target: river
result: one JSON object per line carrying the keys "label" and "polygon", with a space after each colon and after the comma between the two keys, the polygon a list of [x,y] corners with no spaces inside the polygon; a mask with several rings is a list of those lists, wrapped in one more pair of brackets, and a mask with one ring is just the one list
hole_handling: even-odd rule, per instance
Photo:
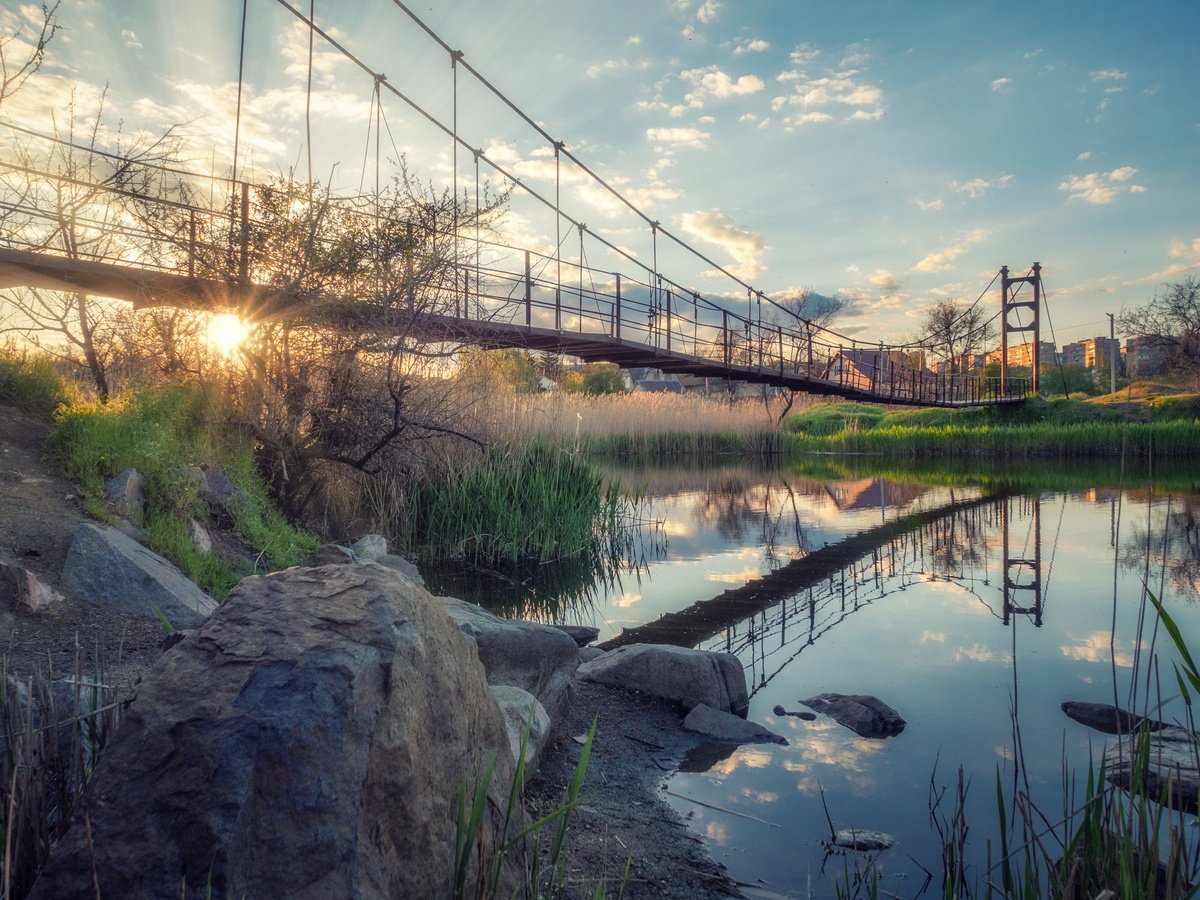
{"label": "river", "polygon": [[[1164,701],[1157,718],[1183,718],[1171,666],[1177,657],[1145,598],[1143,584],[1161,598],[1195,651],[1200,645],[1200,488],[1185,470],[1133,476],[1118,469],[1038,468],[906,472],[826,460],[768,469],[720,465],[609,471],[643,498],[635,543],[617,571],[556,574],[547,587],[479,581],[473,587],[494,606],[600,627],[602,640],[662,640],[737,654],[752,690],[749,717],[788,738],[787,746],[764,744],[698,755],[667,781],[667,796],[751,896],[823,897],[853,891],[856,874],[868,873],[861,890],[907,897],[940,889],[942,844],[930,815],[937,796],[946,789],[938,812],[950,815],[961,765],[966,791],[969,875],[976,884],[999,878],[987,865],[999,857],[997,787],[1025,786],[1049,822],[1062,817],[1064,771],[1085,778],[1089,762],[1098,763],[1107,737],[1065,717],[1060,705],[1069,699],[1143,708]],[[874,695],[895,709],[908,723],[899,736],[865,739],[823,715],[811,721],[773,711],[805,712],[803,700],[825,692]],[[829,853],[829,825],[883,831],[897,838],[896,846],[877,855]],[[471,594],[463,584],[438,584],[437,588]]]}

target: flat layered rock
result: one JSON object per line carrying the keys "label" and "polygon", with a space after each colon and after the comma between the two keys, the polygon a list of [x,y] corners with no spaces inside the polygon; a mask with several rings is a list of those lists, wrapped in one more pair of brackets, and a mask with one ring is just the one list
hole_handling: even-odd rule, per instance
{"label": "flat layered rock", "polygon": [[699,704],[690,711],[683,721],[683,728],[705,735],[711,740],[732,744],[765,743],[788,744],[786,739],[758,724],[729,713],[714,709],[704,704]]}
{"label": "flat layered rock", "polygon": [[812,709],[829,716],[862,737],[874,739],[881,739],[897,735],[903,731],[906,722],[893,708],[877,698],[867,695],[844,695],[833,693],[825,693],[800,702]]}
{"label": "flat layered rock", "polygon": [[748,695],[744,671],[741,662],[733,654],[708,652],[668,645],[630,644],[619,647],[579,666],[579,677],[600,683],[642,692],[678,702],[689,711],[700,704],[725,712],[743,713],[748,705]]}
{"label": "flat layered rock", "polygon": [[1200,793],[1200,771],[1197,760],[1200,749],[1200,736],[1180,728],[1168,726],[1144,738],[1149,742],[1146,764],[1140,771],[1133,765],[1141,737],[1116,742],[1106,747],[1104,758],[1106,780],[1118,787],[1141,793],[1166,806],[1195,814]]}

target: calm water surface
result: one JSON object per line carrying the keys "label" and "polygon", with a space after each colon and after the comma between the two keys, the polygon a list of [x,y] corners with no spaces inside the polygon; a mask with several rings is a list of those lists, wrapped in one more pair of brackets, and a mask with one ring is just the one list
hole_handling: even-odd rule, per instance
{"label": "calm water surface", "polygon": [[[927,867],[940,877],[940,846],[929,816],[931,790],[956,782],[960,764],[970,785],[967,810],[976,876],[984,877],[987,841],[997,845],[996,776],[1011,786],[1021,758],[1034,795],[1048,813],[1061,813],[1063,758],[1084,774],[1089,760],[1099,760],[1106,737],[1068,720],[1059,707],[1067,699],[1112,703],[1143,705],[1150,657],[1157,653],[1164,694],[1171,694],[1173,655],[1143,598],[1143,582],[1164,599],[1193,648],[1200,647],[1200,494],[1185,473],[1123,489],[1120,473],[1039,472],[1037,484],[1071,485],[1059,490],[1006,484],[994,474],[814,478],[793,472],[724,468],[617,473],[624,484],[641,483],[651,499],[635,570],[561,590],[556,616],[597,625],[604,640],[642,626],[673,626],[672,614],[698,603],[705,615],[689,617],[676,642],[737,654],[753,691],[748,717],[787,737],[788,746],[751,745],[696,761],[668,781],[669,798],[734,876],[762,896],[829,896],[864,857],[827,854],[829,832],[821,792],[835,826],[886,831],[899,841],[877,860],[883,890],[904,897],[921,894]],[[902,734],[882,741],[862,738],[823,715],[811,722],[772,713],[775,706],[803,712],[802,700],[824,692],[876,695],[908,721]],[[731,618],[722,596],[761,606],[747,618]],[[1171,701],[1159,717],[1183,716]],[[852,553],[840,543],[857,534]]]}

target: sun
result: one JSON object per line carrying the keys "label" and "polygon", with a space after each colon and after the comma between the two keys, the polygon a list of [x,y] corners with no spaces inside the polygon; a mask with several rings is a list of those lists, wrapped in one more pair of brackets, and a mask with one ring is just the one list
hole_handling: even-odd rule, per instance
{"label": "sun", "polygon": [[207,338],[210,349],[221,356],[231,356],[235,354],[243,340],[249,335],[249,327],[237,315],[226,313],[213,315],[209,320],[207,328]]}

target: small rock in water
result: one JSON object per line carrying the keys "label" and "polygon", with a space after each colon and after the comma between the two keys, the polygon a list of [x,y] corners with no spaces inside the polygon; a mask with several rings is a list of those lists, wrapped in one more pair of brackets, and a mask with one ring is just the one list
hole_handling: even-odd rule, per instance
{"label": "small rock in water", "polygon": [[787,711],[780,705],[775,705],[773,708],[773,714],[779,716],[787,715]]}
{"label": "small rock in water", "polygon": [[890,835],[882,832],[856,829],[846,829],[835,832],[833,844],[841,848],[860,851],[868,851],[888,849],[895,843],[895,839]]}
{"label": "small rock in water", "polygon": [[812,721],[817,718],[816,714],[809,712],[801,712],[794,714],[799,718],[806,721]]}
{"label": "small rock in water", "polygon": [[811,721],[816,719],[816,715],[810,712],[803,711],[799,712],[788,711],[781,705],[775,705],[772,712],[777,716],[792,716],[807,721]]}

